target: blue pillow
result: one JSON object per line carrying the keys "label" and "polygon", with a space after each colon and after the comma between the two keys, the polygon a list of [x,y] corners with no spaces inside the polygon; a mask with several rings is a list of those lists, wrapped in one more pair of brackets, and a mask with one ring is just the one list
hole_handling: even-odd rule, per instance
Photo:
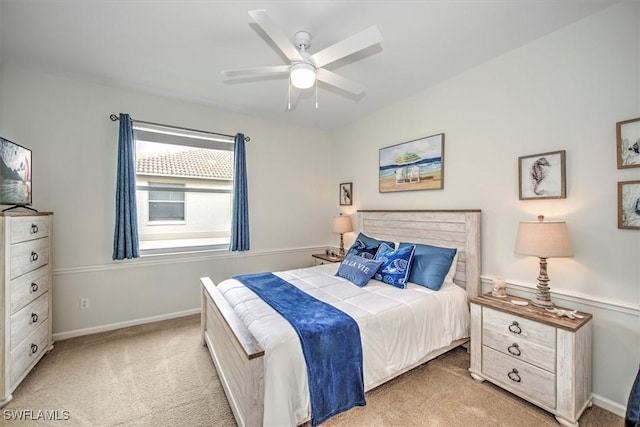
{"label": "blue pillow", "polygon": [[398,246],[401,248],[410,246],[414,246],[415,250],[413,262],[409,276],[409,281],[436,291],[440,289],[455,257],[457,249],[440,247],[423,244],[403,243]]}
{"label": "blue pillow", "polygon": [[374,277],[375,279],[402,289],[406,288],[408,278],[415,249],[415,245],[407,246],[395,250],[385,243],[382,243],[374,259],[383,261]]}
{"label": "blue pillow", "polygon": [[376,239],[368,236],[360,232],[353,244],[346,253],[352,254],[359,255],[365,258],[374,259],[379,247],[382,243],[388,244],[392,248],[396,247],[393,242],[387,242]]}
{"label": "blue pillow", "polygon": [[341,263],[335,276],[343,277],[356,285],[362,287],[366,285],[371,278],[375,274],[382,263],[383,262],[371,259],[367,259],[357,255],[347,254]]}

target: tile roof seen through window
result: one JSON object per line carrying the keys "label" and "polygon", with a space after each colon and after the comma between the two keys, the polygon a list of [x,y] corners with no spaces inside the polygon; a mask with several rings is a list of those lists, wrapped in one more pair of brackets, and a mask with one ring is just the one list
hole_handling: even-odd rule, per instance
{"label": "tile roof seen through window", "polygon": [[186,177],[193,178],[227,180],[231,180],[233,171],[233,152],[228,151],[205,149],[193,149],[174,153],[150,154],[138,156],[136,160],[136,172],[140,174],[160,176]]}

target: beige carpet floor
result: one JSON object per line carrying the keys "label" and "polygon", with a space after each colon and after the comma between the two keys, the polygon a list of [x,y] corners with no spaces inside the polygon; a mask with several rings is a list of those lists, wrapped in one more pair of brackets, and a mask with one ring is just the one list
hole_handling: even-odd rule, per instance
{"label": "beige carpet floor", "polygon": [[[40,363],[14,393],[14,398],[0,413],[0,426],[138,426],[161,427],[235,426],[234,419],[206,348],[200,345],[199,316],[188,317],[57,342],[53,350]],[[367,406],[353,409],[329,420],[322,426],[429,426],[438,427],[475,426],[554,427],[558,425],[550,414],[486,382],[477,383],[468,376],[469,356],[463,349],[456,349],[366,394]],[[595,406],[586,411],[580,421],[580,426],[624,426],[624,419]],[[15,420],[16,415],[33,414],[32,418],[44,411],[58,411],[58,420]]]}

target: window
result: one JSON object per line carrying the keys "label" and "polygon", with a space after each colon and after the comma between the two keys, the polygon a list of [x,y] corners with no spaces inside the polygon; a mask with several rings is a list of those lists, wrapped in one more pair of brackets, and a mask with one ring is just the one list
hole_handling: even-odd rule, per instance
{"label": "window", "polygon": [[[149,187],[159,187],[154,190],[149,190],[148,221],[185,221],[185,199],[184,184],[173,184],[149,183]],[[180,188],[180,191],[172,191],[171,187]]]}
{"label": "window", "polygon": [[137,122],[134,126],[134,135],[136,142],[136,191],[138,214],[138,230],[141,254],[147,254],[228,248],[231,234],[231,203],[233,179],[233,140],[209,133]]}

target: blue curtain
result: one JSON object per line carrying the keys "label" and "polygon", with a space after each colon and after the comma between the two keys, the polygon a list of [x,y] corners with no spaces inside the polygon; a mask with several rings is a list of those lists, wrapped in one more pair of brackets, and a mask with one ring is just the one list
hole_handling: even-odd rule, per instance
{"label": "blue curtain", "polygon": [[632,387],[630,394],[626,411],[625,422],[625,427],[640,427],[640,369],[639,369]]}
{"label": "blue curtain", "polygon": [[139,257],[139,247],[137,221],[136,192],[136,180],[133,125],[129,115],[121,113],[119,117],[119,137],[117,171],[116,201],[115,224],[113,256],[114,260],[130,259]]}
{"label": "blue curtain", "polygon": [[249,216],[246,166],[245,143],[245,138],[243,134],[239,133],[235,136],[234,155],[234,173],[232,221],[230,248],[231,251],[245,251],[250,249]]}

